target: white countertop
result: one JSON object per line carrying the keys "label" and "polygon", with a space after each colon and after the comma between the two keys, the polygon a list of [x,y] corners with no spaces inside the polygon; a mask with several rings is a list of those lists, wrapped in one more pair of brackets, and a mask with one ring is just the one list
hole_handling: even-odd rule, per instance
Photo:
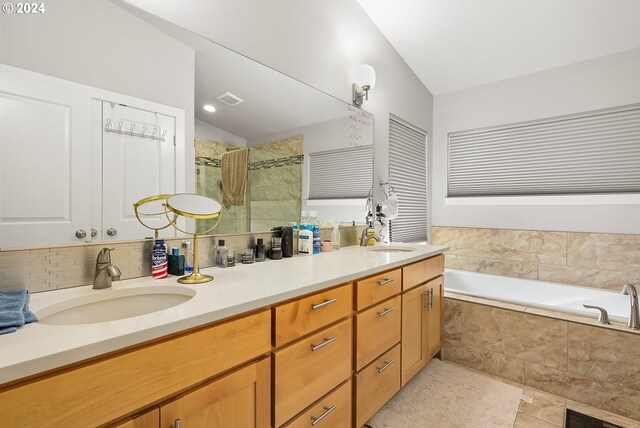
{"label": "white countertop", "polygon": [[36,374],[184,330],[220,320],[379,272],[444,252],[448,247],[419,244],[412,244],[417,249],[411,252],[373,252],[369,247],[349,246],[337,252],[322,253],[312,256],[295,256],[289,259],[273,260],[247,265],[238,264],[230,268],[207,268],[200,271],[216,278],[211,282],[198,285],[180,285],[174,275],[160,281],[147,277],[114,282],[112,289],[94,290],[89,286],[32,294],[30,308],[36,313],[46,307],[65,300],[95,293],[105,293],[126,288],[168,285],[193,288],[196,292],[195,297],[175,307],[131,318],[91,324],[73,325],[49,325],[38,323],[22,326],[17,332],[0,336],[0,384]]}

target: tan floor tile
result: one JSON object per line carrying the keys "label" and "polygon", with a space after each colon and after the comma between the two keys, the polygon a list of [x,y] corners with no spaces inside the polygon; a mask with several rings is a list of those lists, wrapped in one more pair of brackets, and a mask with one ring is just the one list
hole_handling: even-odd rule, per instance
{"label": "tan floor tile", "polygon": [[515,421],[514,428],[555,428],[562,427],[562,425],[555,425],[536,418],[528,415],[520,411],[517,416]]}
{"label": "tan floor tile", "polygon": [[525,388],[523,393],[534,401],[530,403],[522,401],[519,407],[521,412],[533,417],[558,426],[562,426],[565,416],[565,400],[552,395],[548,394],[529,388]]}

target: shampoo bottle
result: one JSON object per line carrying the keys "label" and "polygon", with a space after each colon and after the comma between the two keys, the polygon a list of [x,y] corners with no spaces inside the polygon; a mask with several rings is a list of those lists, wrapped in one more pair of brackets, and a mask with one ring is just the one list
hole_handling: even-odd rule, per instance
{"label": "shampoo bottle", "polygon": [[298,253],[304,255],[313,255],[313,231],[309,229],[307,225],[303,226],[302,225],[298,235]]}

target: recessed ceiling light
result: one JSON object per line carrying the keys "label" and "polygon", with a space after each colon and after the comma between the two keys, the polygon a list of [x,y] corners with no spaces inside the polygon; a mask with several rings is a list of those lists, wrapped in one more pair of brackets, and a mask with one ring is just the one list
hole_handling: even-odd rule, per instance
{"label": "recessed ceiling light", "polygon": [[216,110],[216,109],[213,105],[207,104],[206,103],[203,107],[204,110],[208,112],[215,112]]}

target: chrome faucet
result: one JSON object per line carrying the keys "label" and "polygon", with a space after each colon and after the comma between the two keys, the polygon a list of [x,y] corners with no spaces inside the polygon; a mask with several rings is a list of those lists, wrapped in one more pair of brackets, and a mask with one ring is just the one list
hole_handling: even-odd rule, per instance
{"label": "chrome faucet", "polygon": [[638,304],[638,295],[637,290],[635,286],[631,284],[625,284],[622,290],[622,294],[630,296],[630,311],[629,320],[627,326],[628,328],[636,330],[640,330],[640,316]]}
{"label": "chrome faucet", "polygon": [[370,239],[376,242],[376,243],[381,241],[382,239],[378,234],[375,229],[375,222],[378,221],[382,225],[383,229],[385,225],[385,215],[382,211],[382,205],[377,203],[376,210],[375,220],[371,211],[367,213],[366,221],[368,225],[363,231],[361,235],[360,242],[360,246],[369,246]]}
{"label": "chrome faucet", "polygon": [[112,285],[112,281],[116,281],[120,279],[121,272],[117,266],[112,265],[110,252],[114,250],[114,248],[108,248],[104,247],[99,253],[97,257],[95,272],[93,283],[93,289],[101,289],[110,288]]}

